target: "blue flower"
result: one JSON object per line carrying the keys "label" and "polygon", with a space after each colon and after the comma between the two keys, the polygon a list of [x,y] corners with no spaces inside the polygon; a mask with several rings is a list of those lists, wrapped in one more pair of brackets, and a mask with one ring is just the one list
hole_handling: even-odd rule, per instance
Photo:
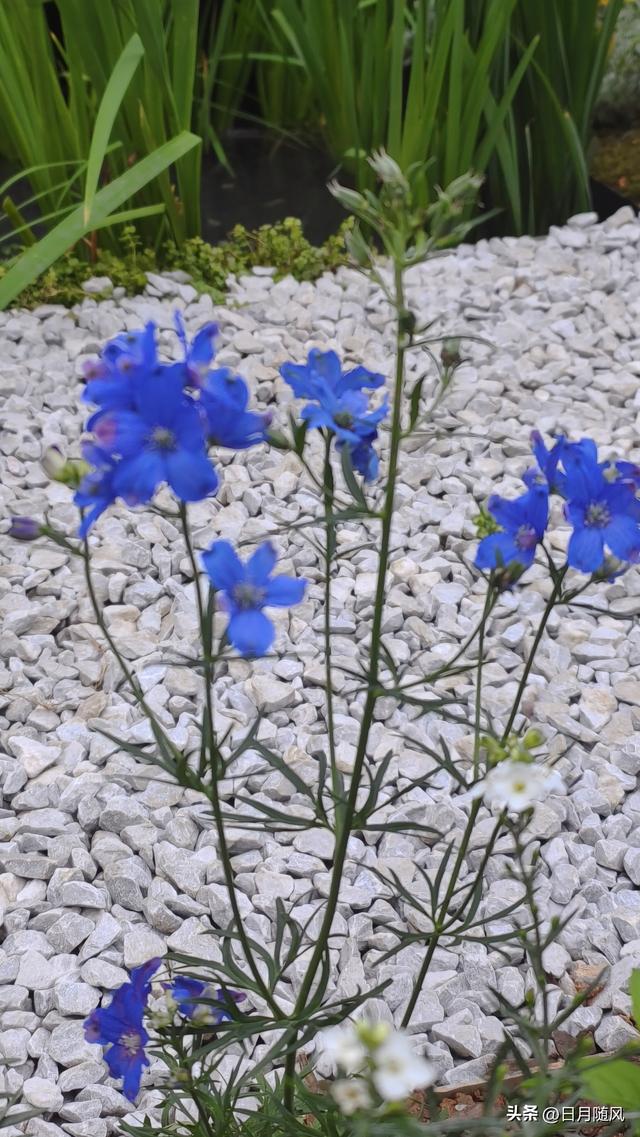
{"label": "blue flower", "polygon": [[89,1042],[107,1046],[104,1057],[112,1077],[123,1079],[123,1094],[133,1102],[139,1090],[143,1068],[150,1063],[144,1049],[150,1038],[143,1026],[143,1019],[150,991],[150,979],[160,965],[160,959],[154,959],[131,971],[130,981],[115,991],[108,1007],[95,1008],[84,1022],[85,1039]]}
{"label": "blue flower", "polygon": [[156,343],[156,326],[150,321],[143,330],[118,335],[106,345],[98,361],[85,365],[84,371],[87,382],[82,395],[82,400],[100,407],[87,422],[87,430],[91,431],[105,412],[112,410],[134,408],[137,383],[141,377],[156,374],[162,365],[158,363]]}
{"label": "blue flower", "polygon": [[532,564],[538,543],[542,540],[548,520],[548,488],[545,482],[531,485],[528,491],[512,502],[494,494],[488,501],[488,510],[502,528],[503,532],[491,534],[481,541],[476,555],[475,564],[479,569],[498,569],[511,565],[519,565],[523,570]]}
{"label": "blue flower", "polygon": [[206,453],[203,416],[195,401],[185,394],[179,369],[169,366],[156,375],[142,376],[136,382],[134,409],[115,409],[104,414],[94,426],[94,432],[102,448],[110,454],[123,460],[113,472],[112,487],[116,495],[126,498],[133,495],[139,503],[148,501],[161,483],[167,483],[181,501],[199,501],[216,491],[218,479]]}
{"label": "blue flower", "polygon": [[307,363],[299,365],[291,363],[286,363],[280,367],[280,374],[291,387],[296,397],[317,399],[328,389],[338,398],[350,390],[360,390],[364,387],[377,388],[384,384],[384,378],[381,374],[372,372],[360,366],[343,373],[339,358],[334,351],[321,352],[317,349],[311,349],[308,354]]}
{"label": "blue flower", "polygon": [[213,322],[208,322],[197,332],[191,344],[188,343],[183,317],[177,310],[174,314],[174,323],[177,334],[183,346],[184,352],[184,361],[186,369],[185,386],[197,388],[201,387],[206,378],[215,353],[214,341],[218,334],[218,326]]}
{"label": "blue flower", "polygon": [[599,464],[582,452],[574,452],[564,461],[567,474],[565,493],[567,500],[565,514],[573,529],[568,548],[567,561],[570,566],[586,573],[596,573],[604,564],[606,547],[621,561],[632,562],[640,561],[640,502],[636,499],[634,482],[625,479],[609,480],[607,476],[608,464]]}
{"label": "blue flower", "polygon": [[206,417],[206,426],[207,438],[210,444],[236,449],[244,449],[267,440],[267,429],[270,424],[272,416],[248,411],[249,391],[246,383],[239,377],[235,376],[226,368],[210,370],[201,388],[199,403]]}
{"label": "blue flower", "polygon": [[369,481],[378,473],[378,458],[372,448],[377,436],[377,426],[389,411],[386,399],[378,409],[368,413],[368,400],[362,388],[376,388],[384,384],[384,377],[361,366],[343,373],[338,356],[333,351],[323,352],[313,348],[305,365],[286,364],[281,367],[281,373],[297,397],[306,397],[315,401],[302,409],[301,417],[311,427],[326,428],[336,437],[338,448],[348,447],[353,467]]}
{"label": "blue flower", "polygon": [[[230,1007],[230,1000],[236,1003],[245,1000],[245,995],[230,989],[216,988],[202,981],[188,977],[180,977],[170,983],[164,983],[163,987],[170,992],[177,1004],[179,1013],[185,1017],[200,1021],[205,1020],[209,1025],[231,1020],[231,1015],[225,1007]],[[222,1005],[218,1008],[212,1006],[213,1001]],[[210,1002],[202,1002],[203,997]]]}
{"label": "blue flower", "polygon": [[[532,448],[539,468],[527,471],[524,477],[526,484],[532,485],[542,473],[548,484],[550,492],[556,492],[567,497],[566,486],[567,471],[572,462],[577,458],[599,468],[608,482],[626,481],[636,489],[640,488],[640,466],[624,460],[598,462],[597,445],[592,439],[584,438],[576,442],[569,442],[565,436],[557,434],[554,446],[548,450],[539,431],[533,431],[531,435]],[[563,469],[558,469],[561,462]]]}
{"label": "blue flower", "polygon": [[275,630],[271,622],[263,612],[263,608],[273,606],[290,606],[302,600],[307,582],[303,579],[297,580],[283,575],[271,577],[276,561],[276,552],[269,542],[263,543],[244,565],[228,541],[218,540],[202,556],[202,561],[214,588],[222,592],[224,605],[230,616],[227,632],[228,641],[244,656],[257,656],[265,654],[273,642]]}

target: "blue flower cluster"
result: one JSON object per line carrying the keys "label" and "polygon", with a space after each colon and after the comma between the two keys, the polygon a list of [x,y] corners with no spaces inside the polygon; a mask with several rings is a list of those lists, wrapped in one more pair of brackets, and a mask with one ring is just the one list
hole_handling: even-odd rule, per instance
{"label": "blue flower cluster", "polygon": [[271,577],[276,561],[276,553],[270,542],[263,543],[244,565],[228,541],[218,540],[201,557],[214,589],[221,591],[223,605],[230,617],[226,633],[229,642],[244,656],[257,656],[265,654],[273,641],[275,633],[274,627],[263,611],[264,607],[277,606],[285,607],[301,602],[308,581],[280,575]]}
{"label": "blue flower cluster", "polygon": [[[143,1070],[150,1063],[144,1050],[150,1039],[143,1022],[151,989],[151,979],[161,965],[161,959],[153,959],[131,971],[129,981],[115,991],[108,1006],[94,1009],[84,1022],[84,1033],[87,1041],[107,1048],[104,1057],[112,1077],[123,1079],[123,1093],[130,1101],[134,1101],[138,1093]],[[215,1025],[230,1019],[233,1004],[242,1001],[245,996],[232,990],[217,989],[202,981],[186,977],[180,977],[171,982],[162,984],[173,1002],[178,1013],[193,1022],[194,1026]]]}
{"label": "blue flower cluster", "polygon": [[640,560],[640,501],[637,495],[640,485],[640,467],[626,461],[599,461],[595,442],[587,438],[571,443],[563,436],[556,436],[554,445],[548,449],[538,431],[531,435],[532,446],[537,465],[523,476],[527,491],[512,502],[493,494],[489,500],[487,509],[502,530],[486,537],[480,542],[475,561],[477,568],[498,569],[515,566],[522,571],[533,563],[538,544],[543,540],[549,518],[549,494],[554,493],[565,499],[564,514],[572,529],[567,551],[567,565],[590,575],[603,570],[607,556],[611,554],[621,562],[636,563]]}
{"label": "blue flower cluster", "polygon": [[238,450],[266,440],[270,417],[247,410],[249,396],[246,383],[226,368],[211,369],[217,326],[208,322],[189,345],[180,313],[175,314],[176,331],[183,346],[183,359],[176,363],[163,363],[158,360],[155,324],[151,322],[142,330],[120,335],[108,343],[98,361],[86,367],[83,400],[97,407],[85,426],[94,438],[83,445],[83,457],[92,468],[80,484],[74,499],[84,513],[80,534],[84,537],[97,517],[118,497],[130,505],[149,502],[160,485],[167,484],[182,502],[199,501],[215,492],[219,481],[206,449],[213,444]]}
{"label": "blue flower cluster", "polygon": [[377,435],[377,426],[388,413],[388,402],[386,398],[376,410],[368,411],[368,400],[363,388],[378,388],[384,384],[384,377],[360,366],[343,373],[338,355],[332,351],[323,352],[313,348],[308,354],[307,363],[300,365],[286,363],[280,368],[281,375],[291,387],[296,397],[312,400],[302,410],[300,418],[313,428],[325,428],[337,439],[337,449],[348,448],[353,468],[369,482],[377,475],[379,463],[378,457],[373,448]]}

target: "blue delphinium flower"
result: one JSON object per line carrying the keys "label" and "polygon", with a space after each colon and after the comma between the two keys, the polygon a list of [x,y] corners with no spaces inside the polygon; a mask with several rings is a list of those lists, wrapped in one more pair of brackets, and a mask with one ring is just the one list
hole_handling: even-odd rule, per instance
{"label": "blue delphinium flower", "polygon": [[282,575],[271,577],[277,559],[275,550],[269,542],[263,543],[252,555],[246,563],[242,562],[229,542],[217,539],[202,557],[202,562],[214,588],[222,593],[223,603],[230,616],[226,634],[230,643],[244,656],[260,656],[267,652],[275,636],[274,626],[262,610],[266,607],[277,606],[287,607],[302,601],[307,581]]}
{"label": "blue delphinium flower", "polygon": [[372,446],[377,437],[377,426],[388,412],[388,404],[386,400],[377,410],[368,413],[368,399],[362,391],[350,390],[339,396],[335,395],[333,391],[327,389],[318,395],[318,405],[308,404],[302,409],[301,417],[311,427],[326,428],[336,437],[338,448],[348,445],[353,466],[369,480],[377,472],[378,464],[377,456],[372,450]]}
{"label": "blue delphinium flower", "polygon": [[206,452],[203,417],[195,401],[184,393],[181,372],[170,366],[155,375],[139,377],[136,384],[134,409],[114,409],[103,415],[93,428],[102,449],[122,460],[113,474],[112,484],[116,495],[124,497],[134,494],[138,502],[149,501],[159,485],[166,482],[181,501],[199,501],[213,493],[218,486],[218,478]]}
{"label": "blue delphinium flower", "polygon": [[84,372],[87,381],[81,399],[100,408],[90,417],[86,429],[91,431],[103,415],[110,410],[134,408],[137,383],[142,376],[157,374],[161,366],[157,359],[156,325],[149,321],[142,330],[118,335],[107,344],[98,360],[85,365]]}
{"label": "blue delphinium flower", "polygon": [[372,480],[377,473],[379,463],[373,447],[377,434],[378,425],[388,412],[387,400],[375,411],[368,411],[368,400],[362,388],[377,388],[383,384],[384,377],[361,366],[343,373],[338,356],[332,351],[324,352],[314,349],[309,352],[307,363],[302,365],[288,363],[281,366],[281,373],[297,397],[314,400],[302,409],[301,418],[311,427],[329,430],[336,439],[338,448],[348,447],[352,465],[367,480]]}
{"label": "blue delphinium flower", "polygon": [[[607,460],[599,462],[596,443],[591,438],[584,438],[576,442],[569,442],[564,435],[555,435],[555,445],[548,451],[540,432],[534,430],[531,435],[532,447],[539,469],[529,470],[524,477],[526,484],[531,485],[541,473],[548,483],[550,492],[556,492],[566,498],[566,488],[567,466],[578,456],[586,462],[599,468],[608,482],[627,481],[636,489],[640,488],[640,467],[634,463],[623,460]],[[560,463],[564,469],[559,469]]]}
{"label": "blue delphinium flower", "polygon": [[234,375],[226,368],[209,371],[201,386],[199,404],[206,417],[206,433],[209,444],[236,449],[244,449],[267,440],[267,430],[272,418],[270,413],[261,414],[247,410],[249,399],[248,387],[244,380]]}
{"label": "blue delphinium flower", "polygon": [[[173,981],[161,984],[170,994],[177,1004],[177,1009],[181,1015],[194,1021],[215,1024],[231,1020],[231,1015],[228,1009],[231,1001],[237,1003],[246,999],[243,994],[230,989],[216,988],[200,980],[182,976]],[[211,1005],[214,1001],[220,1005],[219,1007]],[[210,1001],[202,1003],[202,998]]]}
{"label": "blue delphinium flower", "polygon": [[83,1024],[86,1041],[108,1047],[104,1056],[112,1078],[123,1078],[123,1092],[129,1101],[134,1101],[138,1093],[143,1069],[150,1064],[144,1049],[150,1039],[143,1025],[143,1019],[150,991],[150,980],[160,965],[160,959],[154,959],[131,971],[130,981],[115,991],[108,1007],[102,1007],[94,1009]]}
{"label": "blue delphinium flower", "polygon": [[480,569],[497,569],[517,564],[524,570],[533,563],[538,543],[542,540],[548,521],[548,486],[543,482],[532,484],[528,490],[517,499],[510,501],[496,495],[490,496],[487,507],[489,512],[502,528],[502,532],[490,534],[481,541],[476,555],[475,564]]}
{"label": "blue delphinium flower", "polygon": [[583,452],[576,451],[565,458],[566,477],[565,494],[567,500],[565,514],[573,529],[566,558],[570,566],[586,573],[594,573],[602,568],[607,547],[621,561],[632,562],[640,561],[640,504],[635,495],[635,484],[624,478],[609,480],[603,467]]}
{"label": "blue delphinium flower", "polygon": [[360,390],[365,387],[370,388],[378,388],[384,384],[384,378],[381,374],[372,372],[362,366],[343,372],[338,355],[333,351],[322,352],[318,349],[310,349],[306,364],[284,363],[280,369],[280,374],[291,387],[296,397],[316,399],[328,388],[338,398],[350,390]]}

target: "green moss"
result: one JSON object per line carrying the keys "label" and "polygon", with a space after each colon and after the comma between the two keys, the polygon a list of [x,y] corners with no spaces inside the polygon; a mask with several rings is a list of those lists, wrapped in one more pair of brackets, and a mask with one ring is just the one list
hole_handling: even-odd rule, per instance
{"label": "green moss", "polygon": [[[250,231],[241,225],[235,226],[226,240],[213,247],[200,238],[188,239],[180,249],[173,244],[166,245],[160,254],[143,247],[133,227],[124,227],[121,236],[122,256],[101,252],[90,266],[73,251],[69,252],[16,299],[15,306],[28,308],[55,303],[70,306],[86,298],[81,285],[91,277],[108,276],[114,287],[123,287],[128,295],[140,294],[146,286],[146,272],[182,270],[190,274],[194,286],[198,291],[209,292],[217,302],[223,300],[227,290],[226,281],[229,275],[247,273],[255,266],[274,267],[276,280],[289,273],[299,280],[314,280],[325,271],[332,271],[348,260],[344,238],[351,225],[350,219],[320,247],[312,246],[304,236],[301,222],[294,217]],[[0,278],[7,269],[0,263]]]}

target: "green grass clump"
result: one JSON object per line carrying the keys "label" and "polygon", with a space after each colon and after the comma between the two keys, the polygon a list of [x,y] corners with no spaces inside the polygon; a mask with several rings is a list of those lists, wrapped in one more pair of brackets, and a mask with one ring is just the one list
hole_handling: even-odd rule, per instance
{"label": "green grass clump", "polygon": [[[280,222],[251,229],[236,224],[227,239],[214,247],[199,237],[187,239],[180,249],[173,243],[165,245],[160,254],[143,246],[133,226],[124,227],[121,239],[123,254],[119,256],[108,251],[99,251],[90,265],[72,249],[17,297],[13,306],[31,308],[44,304],[71,306],[87,298],[81,285],[91,277],[109,277],[114,287],[124,288],[127,295],[140,294],[146,286],[146,273],[179,270],[189,273],[196,290],[210,293],[216,302],[222,302],[227,292],[226,280],[229,275],[249,273],[255,265],[274,267],[276,280],[289,273],[299,280],[314,280],[325,271],[332,271],[348,261],[345,238],[352,221],[347,221],[319,247],[314,246],[305,238],[301,222],[295,218],[287,218]],[[7,266],[0,264],[0,279],[7,270]]]}

